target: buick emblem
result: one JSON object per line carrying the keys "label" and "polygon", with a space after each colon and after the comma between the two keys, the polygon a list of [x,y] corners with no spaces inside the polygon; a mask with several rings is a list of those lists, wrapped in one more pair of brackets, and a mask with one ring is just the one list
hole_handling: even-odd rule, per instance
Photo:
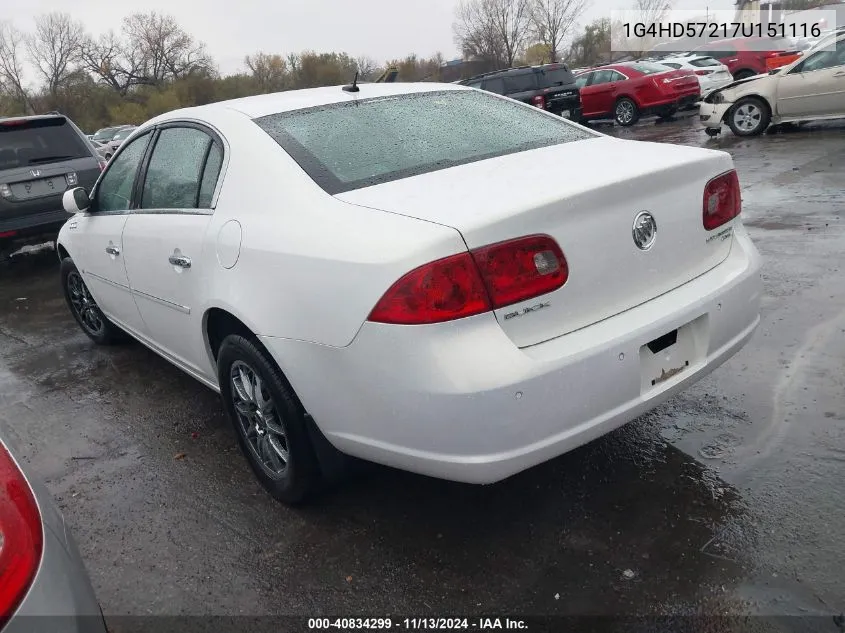
{"label": "buick emblem", "polygon": [[646,251],[652,247],[656,239],[657,227],[656,221],[652,214],[647,211],[642,211],[636,215],[633,223],[632,232],[634,243],[641,250]]}
{"label": "buick emblem", "polygon": [[31,177],[38,177],[41,175],[41,171],[37,169],[33,169],[29,171],[31,172],[29,173],[33,176]]}

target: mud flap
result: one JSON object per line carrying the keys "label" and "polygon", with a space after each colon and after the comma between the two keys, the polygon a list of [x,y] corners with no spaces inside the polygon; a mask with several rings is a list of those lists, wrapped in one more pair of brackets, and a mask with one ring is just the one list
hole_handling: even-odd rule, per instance
{"label": "mud flap", "polygon": [[319,464],[320,470],[325,482],[330,485],[335,484],[344,478],[350,468],[351,458],[346,455],[333,446],[322,433],[311,416],[305,412],[306,427]]}

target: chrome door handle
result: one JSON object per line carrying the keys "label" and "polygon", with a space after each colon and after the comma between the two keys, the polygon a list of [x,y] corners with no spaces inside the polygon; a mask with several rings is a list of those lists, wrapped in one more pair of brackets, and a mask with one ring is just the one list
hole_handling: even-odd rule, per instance
{"label": "chrome door handle", "polygon": [[174,254],[169,257],[169,262],[171,265],[186,269],[191,267],[191,260],[188,256]]}
{"label": "chrome door handle", "polygon": [[110,245],[106,247],[105,252],[110,255],[117,256],[121,255],[120,254],[120,250],[119,248],[115,246],[110,244]]}

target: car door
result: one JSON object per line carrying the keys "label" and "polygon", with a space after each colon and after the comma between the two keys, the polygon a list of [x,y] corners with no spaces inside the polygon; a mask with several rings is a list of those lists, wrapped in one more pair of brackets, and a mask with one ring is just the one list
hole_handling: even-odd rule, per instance
{"label": "car door", "polygon": [[141,176],[139,203],[128,218],[124,232],[125,262],[129,283],[150,338],[149,343],[191,372],[210,379],[212,370],[205,348],[202,326],[204,295],[213,268],[208,264],[216,260],[213,242],[209,247],[206,238],[212,218],[216,192],[224,156],[224,143],[215,132],[198,124],[179,122],[161,126],[157,131]]}
{"label": "car door", "polygon": [[612,112],[614,107],[615,99],[615,93],[614,78],[617,73],[611,69],[598,70],[594,72],[589,85],[589,89],[592,94],[596,113],[604,114]]}
{"label": "car door", "polygon": [[832,50],[821,50],[810,55],[785,75],[777,77],[776,109],[780,116],[788,117],[840,115],[845,116],[845,40],[840,40]]}
{"label": "car door", "polygon": [[153,133],[149,132],[133,140],[110,162],[92,193],[92,204],[88,211],[71,219],[68,224],[68,230],[74,233],[74,243],[81,245],[79,252],[72,253],[75,263],[81,271],[89,289],[104,314],[121,327],[136,332],[143,331],[143,323],[130,291],[124,259],[123,231],[133,203],[133,195],[140,169]]}

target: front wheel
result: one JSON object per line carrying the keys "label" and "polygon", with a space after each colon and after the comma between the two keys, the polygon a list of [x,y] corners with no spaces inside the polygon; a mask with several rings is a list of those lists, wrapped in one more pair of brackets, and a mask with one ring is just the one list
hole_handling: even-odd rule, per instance
{"label": "front wheel", "polygon": [[616,104],[614,114],[615,122],[621,126],[627,127],[633,125],[638,121],[640,116],[639,109],[634,101],[626,97],[620,99]]}
{"label": "front wheel", "polygon": [[82,276],[71,258],[66,256],[61,263],[60,273],[63,292],[70,311],[85,334],[95,342],[102,345],[106,345],[120,342],[126,339],[126,335],[104,315],[88,289]]}
{"label": "front wheel", "polygon": [[768,127],[771,118],[768,107],[761,99],[754,97],[748,97],[739,100],[731,110],[728,116],[728,124],[735,135],[740,136],[752,136],[760,134]]}
{"label": "front wheel", "polygon": [[222,343],[218,357],[218,378],[224,406],[235,427],[241,449],[262,486],[276,499],[288,504],[302,503],[320,484],[319,465],[308,434],[304,411],[293,391],[274,362],[253,340],[237,335],[230,335]]}

